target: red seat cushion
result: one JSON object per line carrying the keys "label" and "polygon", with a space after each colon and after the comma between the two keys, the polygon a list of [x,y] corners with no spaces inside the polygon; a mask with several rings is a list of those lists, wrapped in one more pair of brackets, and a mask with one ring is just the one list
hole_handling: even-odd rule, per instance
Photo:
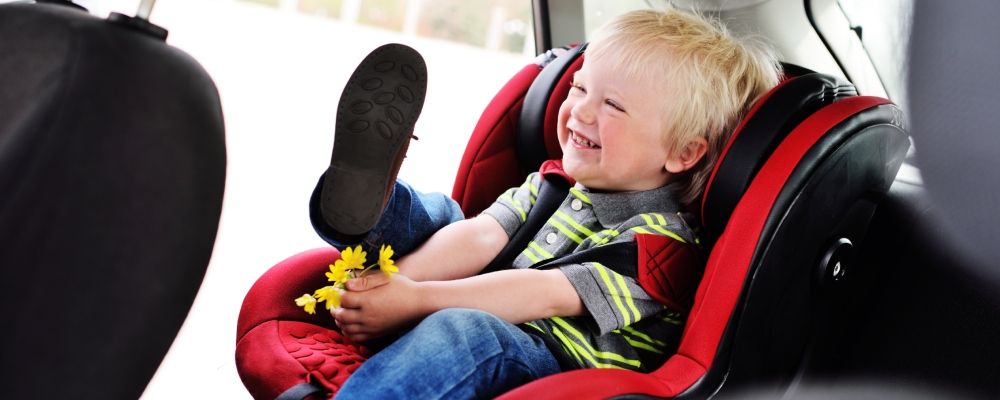
{"label": "red seat cushion", "polygon": [[460,204],[466,216],[476,215],[492,203],[501,190],[520,185],[526,175],[517,168],[518,162],[514,147],[514,132],[517,120],[521,112],[524,94],[541,69],[538,65],[530,64],[517,73],[500,91],[492,100],[483,113],[471,137],[460,164],[453,189],[452,198]]}
{"label": "red seat cushion", "polygon": [[236,357],[237,367],[244,384],[255,398],[273,399],[291,387],[306,382],[317,384],[335,392],[370,353],[367,348],[348,342],[334,329],[334,321],[326,309],[317,309],[315,314],[308,314],[294,303],[294,299],[327,284],[324,273],[340,255],[335,248],[321,248],[295,255],[274,266],[255,283],[246,296],[238,319]]}

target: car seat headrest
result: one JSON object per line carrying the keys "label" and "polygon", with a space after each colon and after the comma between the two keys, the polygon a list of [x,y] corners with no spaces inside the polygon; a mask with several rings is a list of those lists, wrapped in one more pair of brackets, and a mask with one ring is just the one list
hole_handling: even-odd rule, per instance
{"label": "car seat headrest", "polygon": [[858,95],[854,86],[843,80],[817,72],[787,79],[760,98],[748,112],[730,138],[711,173],[702,198],[701,215],[703,229],[703,240],[710,244],[723,230],[733,209],[760,168],[775,148],[793,128],[808,116],[824,106],[845,97]]}
{"label": "car seat headrest", "polygon": [[515,146],[521,168],[524,173],[536,171],[545,160],[561,158],[561,151],[556,133],[556,128],[558,109],[568,93],[573,74],[582,66],[584,51],[587,45],[582,44],[567,51],[548,62],[525,94],[523,105],[516,132]]}
{"label": "car seat headrest", "polygon": [[[214,83],[197,61],[159,39],[66,5],[34,3],[0,4],[0,195],[0,297],[4,324],[0,334],[0,383],[4,398],[52,397],[139,398],[180,328],[200,286],[212,253],[222,205],[226,166],[225,139],[221,103]],[[62,295],[52,295],[59,288],[74,288],[71,310]]]}

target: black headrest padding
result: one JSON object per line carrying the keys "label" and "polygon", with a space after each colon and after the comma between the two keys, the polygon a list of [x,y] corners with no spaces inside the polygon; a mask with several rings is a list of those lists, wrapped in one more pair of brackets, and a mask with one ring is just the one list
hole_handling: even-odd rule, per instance
{"label": "black headrest padding", "polygon": [[186,317],[208,265],[218,227],[226,169],[224,129],[218,91],[202,67],[188,55],[149,36],[63,5],[14,3],[0,5],[0,316],[0,386],[3,398],[140,398]]}
{"label": "black headrest padding", "polygon": [[551,96],[561,78],[576,59],[582,55],[587,44],[583,44],[570,50],[548,63],[535,79],[525,95],[522,110],[515,135],[515,149],[518,156],[520,166],[524,173],[537,171],[541,164],[549,158],[544,141],[544,125],[547,107]]}
{"label": "black headrest padding", "polygon": [[736,133],[728,150],[719,165],[710,186],[706,188],[703,212],[704,239],[710,244],[722,232],[732,211],[755,175],[774,149],[794,127],[818,109],[843,97],[857,95],[856,89],[850,83],[828,75],[813,73],[794,78],[775,90],[746,122],[741,131]]}
{"label": "black headrest padding", "polygon": [[780,62],[781,68],[784,77],[789,78],[797,77],[809,74],[815,73],[815,71],[798,65],[785,62]]}

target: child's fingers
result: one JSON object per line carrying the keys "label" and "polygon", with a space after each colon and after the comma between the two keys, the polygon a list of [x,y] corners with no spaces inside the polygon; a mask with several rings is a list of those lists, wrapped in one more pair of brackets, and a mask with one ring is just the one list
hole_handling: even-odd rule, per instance
{"label": "child's fingers", "polygon": [[349,335],[365,334],[366,332],[363,325],[359,324],[343,324],[340,328],[342,333]]}
{"label": "child's fingers", "polygon": [[360,334],[349,334],[348,337],[352,342],[358,343],[366,341],[370,339],[371,335],[363,333],[358,333]]}
{"label": "child's fingers", "polygon": [[361,291],[373,289],[389,282],[389,278],[383,273],[370,273],[361,277],[349,280],[346,284],[347,289],[353,291]]}
{"label": "child's fingers", "polygon": [[340,327],[340,322],[339,315],[341,308],[332,308],[331,310],[330,308],[330,313],[334,320],[337,327]]}
{"label": "child's fingers", "polygon": [[356,324],[352,325],[346,325],[341,329],[341,333],[347,337],[351,341],[357,343],[363,342],[371,338],[371,334],[364,331],[362,326]]}
{"label": "child's fingers", "polygon": [[347,309],[354,309],[361,308],[361,306],[363,295],[356,293],[347,292],[342,295],[340,304],[342,308]]}
{"label": "child's fingers", "polygon": [[360,324],[362,321],[362,314],[359,310],[353,309],[344,309],[339,312],[335,318],[341,325]]}

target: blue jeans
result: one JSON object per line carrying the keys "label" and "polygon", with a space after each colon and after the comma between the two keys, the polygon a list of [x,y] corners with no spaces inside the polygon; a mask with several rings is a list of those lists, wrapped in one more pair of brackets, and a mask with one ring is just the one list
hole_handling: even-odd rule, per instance
{"label": "blue jeans", "polygon": [[445,309],[430,315],[413,329],[363,363],[348,379],[336,395],[346,399],[388,399],[493,398],[527,382],[560,372],[559,363],[540,338],[526,333],[517,327],[491,314],[482,311],[466,309]]}
{"label": "blue jeans", "polygon": [[396,259],[411,252],[437,231],[451,223],[464,219],[464,215],[456,202],[442,193],[421,193],[402,181],[397,180],[392,193],[378,222],[358,243],[346,243],[338,240],[337,236],[325,222],[320,211],[319,200],[322,192],[323,176],[321,176],[311,197],[309,207],[311,221],[316,232],[328,243],[340,250],[353,245],[361,244],[363,249],[377,258],[379,247],[384,244],[391,245],[394,251]]}

